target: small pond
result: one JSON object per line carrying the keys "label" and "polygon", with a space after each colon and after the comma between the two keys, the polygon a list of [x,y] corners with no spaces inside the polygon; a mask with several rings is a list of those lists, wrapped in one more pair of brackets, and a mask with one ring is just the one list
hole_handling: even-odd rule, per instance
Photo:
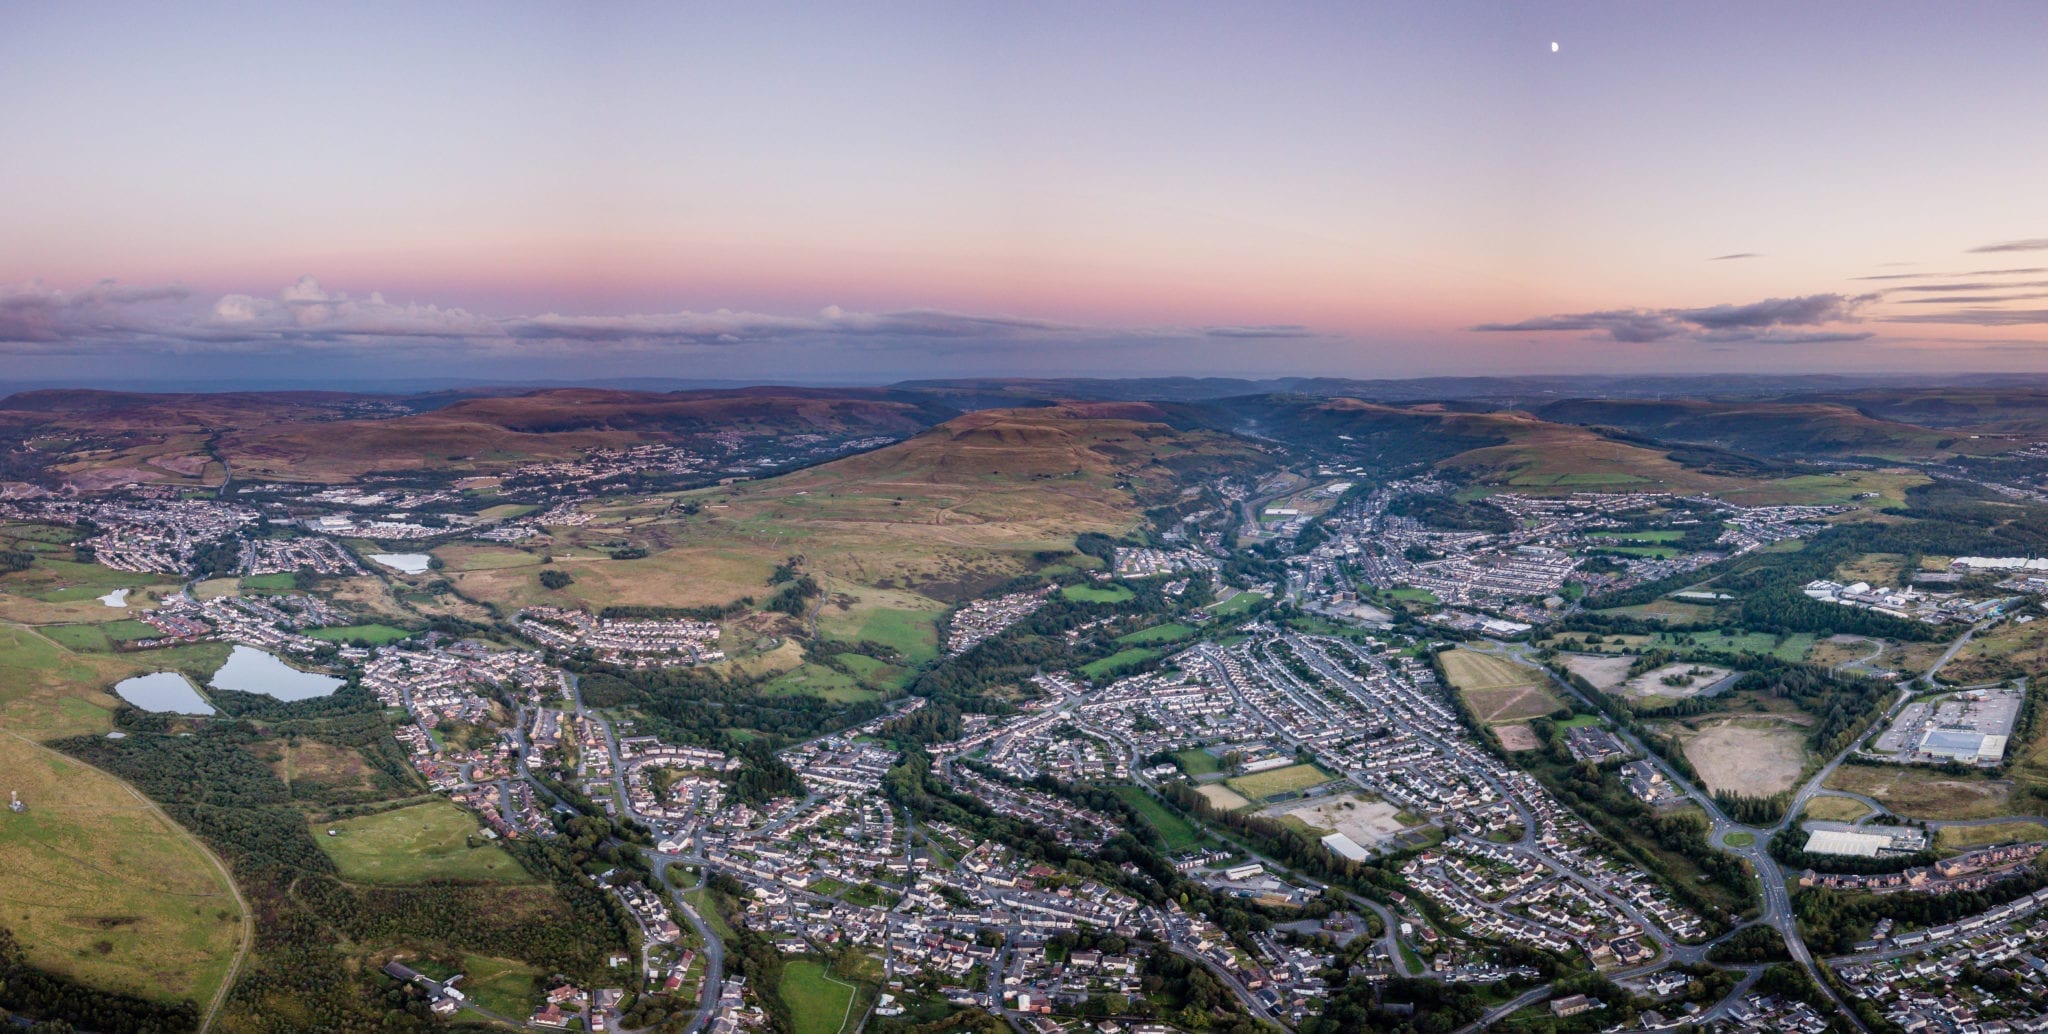
{"label": "small pond", "polygon": [[372,561],[407,574],[421,574],[429,569],[431,558],[428,554],[412,553],[401,554],[373,554],[369,556]]}

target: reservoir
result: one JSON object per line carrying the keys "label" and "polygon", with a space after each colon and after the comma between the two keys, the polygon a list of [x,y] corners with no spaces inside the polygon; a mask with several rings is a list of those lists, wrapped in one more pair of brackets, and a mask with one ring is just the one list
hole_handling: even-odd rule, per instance
{"label": "reservoir", "polygon": [[340,678],[296,670],[268,652],[237,644],[227,661],[210,678],[209,685],[215,688],[268,695],[279,700],[294,701],[330,695],[344,683]]}
{"label": "reservoir", "polygon": [[115,608],[124,608],[126,604],[126,598],[132,590],[125,588],[114,590],[98,598],[101,603],[108,607]]}
{"label": "reservoir", "polygon": [[428,570],[431,557],[425,554],[412,553],[402,554],[375,554],[368,556],[372,561],[407,574],[421,574]]}
{"label": "reservoir", "polygon": [[132,705],[151,712],[197,715],[212,715],[215,709],[205,701],[184,675],[170,670],[127,678],[115,685],[115,694]]}

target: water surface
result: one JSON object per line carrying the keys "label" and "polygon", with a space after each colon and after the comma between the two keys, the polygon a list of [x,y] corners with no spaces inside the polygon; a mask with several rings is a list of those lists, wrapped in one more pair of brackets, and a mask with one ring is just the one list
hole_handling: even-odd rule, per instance
{"label": "water surface", "polygon": [[292,668],[271,653],[243,645],[235,645],[227,661],[210,677],[209,684],[214,688],[269,695],[279,700],[294,701],[329,695],[343,684],[342,679]]}
{"label": "water surface", "polygon": [[428,571],[431,558],[428,554],[405,553],[401,554],[371,554],[368,559],[406,574],[420,574]]}
{"label": "water surface", "polygon": [[151,712],[193,715],[209,715],[216,713],[184,675],[173,671],[162,671],[128,678],[116,684],[114,693],[132,705]]}

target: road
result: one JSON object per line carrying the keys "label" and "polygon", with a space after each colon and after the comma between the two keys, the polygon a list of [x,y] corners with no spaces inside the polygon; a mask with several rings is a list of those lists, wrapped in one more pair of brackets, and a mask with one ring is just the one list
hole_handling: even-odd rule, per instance
{"label": "road", "polygon": [[[652,877],[658,886],[666,890],[672,911],[683,916],[703,943],[704,979],[698,1007],[686,1029],[695,1032],[707,1029],[711,1022],[723,985],[725,954],[722,941],[669,878],[668,871],[672,865],[691,860],[641,848],[649,863]],[[624,781],[625,769],[610,722],[587,707],[581,695],[580,679],[575,673],[565,673],[565,693],[572,713],[593,724],[601,731],[609,757],[615,798],[622,818],[632,816]],[[530,774],[524,737],[525,717],[523,710],[517,725],[517,762],[519,773],[559,806],[566,804]]]}
{"label": "road", "polygon": [[[1860,1031],[1868,1029],[1826,978],[1801,936],[1782,868],[1768,850],[1771,836],[1795,822],[1801,808],[1848,753],[1858,748],[1864,736],[1849,744],[1808,781],[1780,821],[1771,827],[1748,826],[1731,821],[1710,796],[1606,712],[1601,703],[1590,698],[1532,657],[1533,648],[1527,643],[1501,643],[1487,652],[1508,653],[1546,673],[1553,684],[1607,719],[1615,735],[1662,772],[1667,780],[1701,808],[1709,822],[1709,841],[1720,849],[1748,860],[1757,876],[1762,905],[1759,921],[1780,931],[1792,958],[1826,994],[1838,1012]],[[1727,843],[1732,834],[1747,834],[1749,842],[1740,846]],[[1867,735],[1872,735],[1886,723],[1876,721]],[[1887,714],[1894,714],[1904,703],[1904,695]]]}

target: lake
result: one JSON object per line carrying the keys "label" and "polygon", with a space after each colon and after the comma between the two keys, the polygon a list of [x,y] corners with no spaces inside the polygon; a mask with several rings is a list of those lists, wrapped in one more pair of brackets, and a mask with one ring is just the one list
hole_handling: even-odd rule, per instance
{"label": "lake", "polygon": [[126,608],[126,598],[132,590],[125,588],[114,590],[98,598],[99,602],[110,608]]}
{"label": "lake", "polygon": [[428,570],[432,558],[426,554],[406,553],[404,554],[375,554],[368,556],[372,561],[407,574],[421,574]]}
{"label": "lake", "polygon": [[162,671],[128,678],[117,683],[114,690],[119,697],[132,705],[152,712],[194,715],[212,715],[214,711],[185,676],[175,671]]}
{"label": "lake", "polygon": [[210,677],[209,684],[214,688],[269,695],[279,700],[294,701],[330,695],[343,684],[343,679],[294,669],[269,652],[236,644],[227,661]]}

